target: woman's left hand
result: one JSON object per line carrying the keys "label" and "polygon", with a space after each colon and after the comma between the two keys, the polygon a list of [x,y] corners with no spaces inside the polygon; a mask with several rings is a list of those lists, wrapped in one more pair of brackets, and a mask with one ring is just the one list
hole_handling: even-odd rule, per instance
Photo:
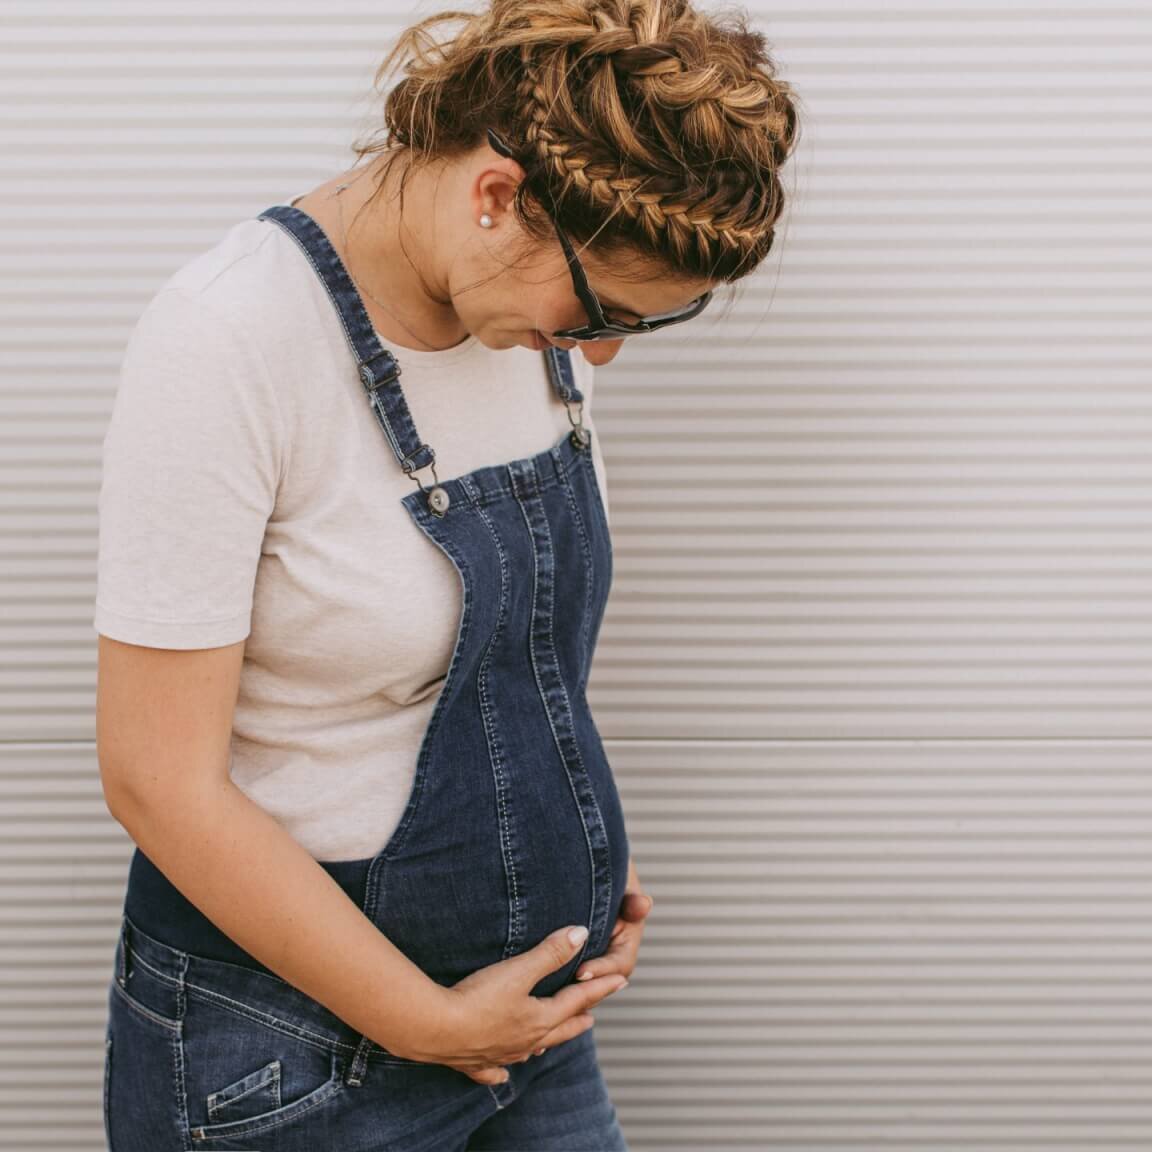
{"label": "woman's left hand", "polygon": [[610,937],[611,942],[606,952],[581,965],[576,974],[576,980],[618,973],[630,978],[635,966],[644,927],[644,921],[653,906],[653,899],[641,890],[640,883],[634,864],[630,857],[626,888],[619,910],[619,914]]}

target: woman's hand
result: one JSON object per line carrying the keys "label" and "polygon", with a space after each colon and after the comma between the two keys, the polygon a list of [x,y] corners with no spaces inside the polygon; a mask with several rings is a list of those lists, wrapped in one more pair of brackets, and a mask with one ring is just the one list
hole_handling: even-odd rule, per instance
{"label": "woman's hand", "polygon": [[393,1041],[388,1048],[397,1055],[420,1062],[448,1065],[482,1084],[498,1084],[508,1079],[507,1065],[528,1060],[531,1056],[572,1039],[596,1023],[590,1009],[625,983],[622,977],[610,975],[581,984],[568,983],[550,997],[535,997],[530,991],[547,975],[568,963],[584,941],[570,939],[562,927],[527,951],[475,971],[451,987],[437,989],[437,1008],[421,1012],[417,1033],[401,1048]]}
{"label": "woman's hand", "polygon": [[645,921],[654,903],[651,897],[642,891],[634,863],[630,857],[627,883],[619,914],[612,932],[610,945],[606,952],[580,966],[576,973],[576,980],[580,980],[612,974],[620,974],[629,979],[634,970]]}

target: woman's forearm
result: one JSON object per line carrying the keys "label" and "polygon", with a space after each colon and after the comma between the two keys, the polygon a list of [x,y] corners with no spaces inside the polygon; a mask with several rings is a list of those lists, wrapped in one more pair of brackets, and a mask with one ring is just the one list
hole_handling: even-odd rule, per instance
{"label": "woman's forearm", "polygon": [[448,996],[381,933],[337,883],[273,817],[228,781],[214,785],[173,790],[167,785],[163,796],[120,798],[113,814],[143,852],[192,903],[239,945],[282,978],[316,1000],[355,1029],[396,1054],[419,1058],[429,1034],[435,1035],[446,1014]]}

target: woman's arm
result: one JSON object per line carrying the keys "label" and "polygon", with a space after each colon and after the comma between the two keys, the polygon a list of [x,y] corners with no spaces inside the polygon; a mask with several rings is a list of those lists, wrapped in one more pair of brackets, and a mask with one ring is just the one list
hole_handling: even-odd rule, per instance
{"label": "woman's arm", "polygon": [[210,649],[172,650],[125,644],[100,634],[97,699],[98,755],[106,805],[139,847],[191,902],[251,955],[371,1039],[399,1055],[420,1052],[447,1019],[449,996],[386,938],[336,882],[279,823],[232,784],[229,773],[230,737],[245,642]]}

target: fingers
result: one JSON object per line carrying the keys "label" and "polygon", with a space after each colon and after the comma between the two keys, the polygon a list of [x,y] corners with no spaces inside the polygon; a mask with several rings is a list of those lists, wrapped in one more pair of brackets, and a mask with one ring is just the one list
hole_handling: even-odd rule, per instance
{"label": "fingers", "polygon": [[611,973],[580,982],[566,985],[550,997],[538,998],[540,1004],[545,1010],[545,1022],[554,1027],[561,1025],[570,1018],[589,1011],[608,996],[617,991],[627,983],[627,979],[618,973]]}
{"label": "fingers", "polygon": [[506,1082],[510,1075],[506,1068],[499,1066],[493,1066],[479,1069],[471,1067],[456,1065],[448,1065],[462,1072],[477,1083],[488,1085],[494,1085]]}
{"label": "fingers", "polygon": [[532,986],[545,976],[566,964],[584,943],[588,935],[588,928],[582,925],[574,925],[569,928],[563,928],[553,931],[536,946],[528,951],[503,962],[524,969],[532,978],[529,982]]}
{"label": "fingers", "polygon": [[582,1014],[570,1018],[549,1031],[545,1036],[541,1037],[539,1045],[543,1048],[553,1048],[581,1034],[595,1025],[595,1018],[590,1014]]}
{"label": "fingers", "polygon": [[632,922],[618,918],[611,933],[609,946],[606,951],[581,964],[576,974],[577,982],[587,978],[588,974],[605,975],[612,973],[628,974],[635,965],[638,954],[642,930],[637,922]]}
{"label": "fingers", "polygon": [[509,1074],[504,1064],[517,1063],[525,1063],[534,1056],[541,1056],[550,1049],[576,1037],[594,1026],[595,1020],[591,1014],[584,1014],[568,1019],[541,1038],[538,1046],[526,1054],[508,1058],[503,1064],[479,1068],[474,1066],[454,1064],[448,1065],[464,1073],[476,1082],[488,1085],[504,1083],[509,1079]]}
{"label": "fingers", "polygon": [[490,1050],[481,1057],[495,1062],[486,1066],[475,1062],[448,1064],[478,1083],[490,1085],[506,1082],[510,1078],[505,1065],[527,1061],[532,1055],[541,1055],[549,1049],[579,1035],[593,1026],[595,1022],[589,1010],[628,983],[619,973],[609,973],[599,977],[594,977],[579,984],[568,984],[551,997],[532,997],[534,1007],[522,1024],[531,1037],[532,1047],[509,1053]]}

